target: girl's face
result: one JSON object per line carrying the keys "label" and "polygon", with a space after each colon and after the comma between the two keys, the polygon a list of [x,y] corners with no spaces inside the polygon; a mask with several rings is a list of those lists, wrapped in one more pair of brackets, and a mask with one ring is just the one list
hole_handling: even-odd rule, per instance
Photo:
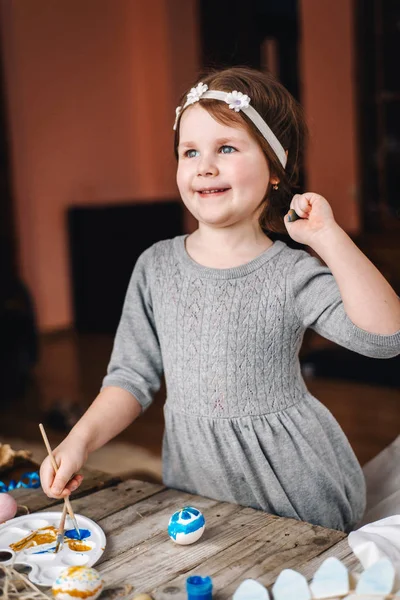
{"label": "girl's face", "polygon": [[178,151],[177,183],[184,204],[200,223],[219,228],[242,224],[257,224],[260,211],[260,204],[265,196],[270,178],[269,168],[265,155],[258,144],[243,127],[232,127],[219,123],[197,103],[185,111],[180,120],[180,140]]}

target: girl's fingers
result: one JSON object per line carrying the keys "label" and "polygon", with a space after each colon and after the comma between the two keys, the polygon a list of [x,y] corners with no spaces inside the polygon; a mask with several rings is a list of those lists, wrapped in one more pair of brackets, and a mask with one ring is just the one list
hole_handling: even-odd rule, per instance
{"label": "girl's fingers", "polygon": [[59,496],[64,497],[64,489],[69,495],[70,491],[66,487],[67,485],[73,477],[73,473],[68,465],[64,466],[65,463],[62,462],[57,472],[51,487],[51,491],[55,496]]}
{"label": "girl's fingers", "polygon": [[40,477],[42,489],[46,495],[52,498],[64,498],[70,495],[70,493],[79,487],[83,479],[83,475],[74,473],[74,467],[62,460],[61,460],[56,474],[48,456],[43,462],[40,468]]}
{"label": "girl's fingers", "polygon": [[68,483],[65,489],[69,490],[69,492],[72,492],[76,490],[80,485],[83,479],[83,476],[81,475],[75,475]]}
{"label": "girl's fingers", "polygon": [[311,206],[308,199],[305,194],[299,195],[301,194],[296,194],[293,198],[290,206],[296,213],[300,218],[307,218],[311,210]]}
{"label": "girl's fingers", "polygon": [[46,495],[50,495],[50,490],[54,480],[55,473],[48,457],[43,461],[40,470],[40,479],[42,488]]}

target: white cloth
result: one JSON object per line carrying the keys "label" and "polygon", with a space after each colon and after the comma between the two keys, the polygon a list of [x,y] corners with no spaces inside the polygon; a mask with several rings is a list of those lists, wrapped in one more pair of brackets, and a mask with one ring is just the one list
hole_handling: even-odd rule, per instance
{"label": "white cloth", "polygon": [[357,530],[350,533],[348,537],[349,546],[360,561],[365,570],[381,558],[388,558],[392,563],[396,572],[396,582],[395,589],[399,589],[400,585],[400,435],[395,441],[363,467],[367,489],[367,507],[361,527]]}
{"label": "white cloth", "polygon": [[366,480],[367,496],[367,507],[362,521],[360,525],[368,524],[393,515],[400,515],[400,434],[393,442],[363,467],[363,472]]}
{"label": "white cloth", "polygon": [[381,559],[388,558],[394,566],[396,575],[394,589],[400,591],[400,514],[382,519],[374,523],[368,524],[349,534],[348,541],[350,547],[361,563],[364,569],[366,569]]}

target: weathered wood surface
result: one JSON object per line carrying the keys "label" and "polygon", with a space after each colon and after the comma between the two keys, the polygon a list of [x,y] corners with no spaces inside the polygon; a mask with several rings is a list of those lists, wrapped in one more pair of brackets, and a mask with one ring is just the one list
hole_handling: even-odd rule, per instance
{"label": "weathered wood surface", "polygon": [[[96,567],[102,574],[110,591],[126,584],[133,586],[133,590],[126,598],[141,592],[148,592],[157,600],[186,600],[185,581],[190,574],[210,575],[213,579],[215,600],[229,598],[244,579],[251,577],[268,586],[272,585],[280,571],[285,568],[294,568],[310,579],[323,560],[329,556],[336,556],[351,568],[355,568],[357,561],[348,546],[345,534],[294,520],[281,518],[248,508],[187,494],[152,484],[135,481],[126,481],[116,486],[91,494],[75,501],[74,506],[76,511],[96,520],[103,529],[107,537],[107,547]],[[201,540],[191,546],[179,546],[171,541],[166,531],[170,515],[184,505],[193,505],[204,513],[206,520],[206,530]]]}
{"label": "weathered wood surface", "polygon": [[[97,522],[126,508],[130,507],[136,503],[165,489],[165,486],[136,480],[129,480],[76,499],[72,496],[71,501],[73,509],[76,514],[82,514]],[[50,508],[53,510],[62,512],[63,503],[59,503]],[[46,506],[41,512],[49,510]]]}
{"label": "weathered wood surface", "polygon": [[[121,478],[97,470],[84,468],[81,472],[85,477],[81,485],[71,498],[72,500],[92,493],[98,490],[112,486],[120,482]],[[48,498],[40,488],[34,489],[24,488],[13,490],[12,494],[16,499],[18,504],[26,507],[32,512],[51,509],[54,505],[59,504],[59,500]]]}
{"label": "weathered wood surface", "polygon": [[303,549],[303,553],[299,555],[293,555],[289,548],[282,554],[278,551],[274,556],[275,546],[267,547],[258,544],[248,547],[247,553],[242,553],[243,544],[241,543],[232,548],[228,555],[212,557],[200,565],[159,586],[152,591],[153,597],[157,600],[186,600],[185,583],[187,577],[191,575],[212,575],[215,592],[213,596],[214,600],[219,600],[231,598],[233,593],[243,580],[247,578],[255,579],[267,587],[271,592],[271,587],[279,574],[284,568],[291,568],[303,574],[310,581],[318,568],[324,560],[330,556],[338,557],[351,571],[358,571],[360,567],[359,562],[349,548],[346,537],[321,554],[307,560],[307,548],[309,541]]}
{"label": "weathered wood surface", "polygon": [[[244,507],[184,493],[155,484],[134,480],[129,480],[97,491],[92,491],[73,501],[74,511],[94,519],[103,529],[107,538],[106,550],[96,566],[104,578],[108,589],[104,594],[105,600],[111,599],[118,590],[118,598],[129,600],[138,593],[149,592],[155,600],[186,600],[185,581],[190,574],[210,575],[213,580],[214,600],[230,599],[234,591],[245,578],[254,578],[269,588],[283,568],[293,568],[310,579],[324,559],[330,556],[337,556],[352,570],[357,570],[359,563],[349,548],[345,534],[291,519],[282,518]],[[171,514],[186,505],[193,505],[202,511],[206,520],[206,529],[202,538],[194,545],[180,546],[168,538],[167,527]],[[123,595],[123,585],[130,585],[130,591]]]}

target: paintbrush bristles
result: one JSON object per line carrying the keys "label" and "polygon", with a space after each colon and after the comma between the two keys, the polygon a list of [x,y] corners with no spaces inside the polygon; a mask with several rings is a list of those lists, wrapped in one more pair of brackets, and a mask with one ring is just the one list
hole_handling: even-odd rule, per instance
{"label": "paintbrush bristles", "polygon": [[64,536],[65,527],[65,523],[67,512],[67,506],[65,502],[64,504],[60,522],[59,524],[56,543],[55,551],[53,552],[58,553],[59,549],[63,542]]}
{"label": "paintbrush bristles", "polygon": [[[59,470],[56,462],[48,439],[42,423],[40,423],[39,428],[42,436],[50,459],[55,473]],[[77,532],[79,540],[80,538],[80,530],[70,502],[69,498],[63,498],[68,511],[70,517]]]}
{"label": "paintbrush bristles", "polygon": [[70,502],[69,498],[65,498],[64,500],[65,504],[67,507],[68,512],[71,519],[74,527],[77,532],[79,540],[80,538],[80,530]]}

